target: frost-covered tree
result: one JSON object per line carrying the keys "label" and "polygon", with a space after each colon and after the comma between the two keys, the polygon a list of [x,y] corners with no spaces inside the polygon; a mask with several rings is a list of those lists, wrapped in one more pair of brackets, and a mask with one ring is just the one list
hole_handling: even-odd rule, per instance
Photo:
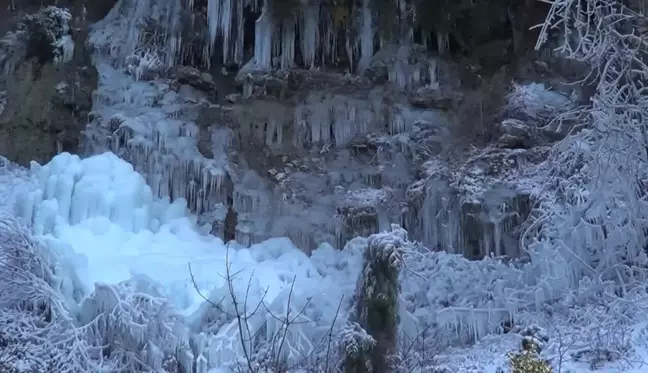
{"label": "frost-covered tree", "polygon": [[[538,209],[543,215],[534,223],[525,237],[535,237],[527,248],[538,268],[545,291],[539,294],[552,296],[568,287],[579,288],[578,297],[582,300],[592,296],[626,295],[634,290],[642,289],[648,263],[646,255],[648,207],[645,199],[648,176],[648,133],[646,122],[648,115],[648,67],[646,63],[647,41],[634,26],[643,23],[645,18],[616,0],[560,0],[553,2],[536,47],[541,47],[557,29],[563,31],[559,37],[560,47],[555,51],[558,56],[584,63],[592,69],[589,78],[598,86],[590,104],[560,117],[577,123],[571,136],[557,146],[550,160],[552,177],[546,193],[542,196]],[[554,294],[546,294],[552,287]]]}
{"label": "frost-covered tree", "polygon": [[405,246],[407,239],[407,232],[396,225],[392,225],[392,231],[371,235],[368,240],[368,246],[364,254],[364,267],[358,282],[356,305],[356,316],[361,327],[376,341],[371,355],[371,364],[375,372],[383,372],[389,368],[388,358],[395,353],[397,341],[397,332],[399,320],[399,295],[400,287],[399,278],[402,262],[400,249]]}
{"label": "frost-covered tree", "polygon": [[51,287],[56,281],[45,252],[43,252],[41,244],[32,237],[28,229],[12,216],[5,213],[0,213],[0,308],[8,308],[44,312],[48,318],[56,317],[66,312],[64,305],[60,302],[59,297]]}
{"label": "frost-covered tree", "polygon": [[[170,301],[158,293],[151,280],[143,276],[138,276],[116,285],[97,284],[94,293],[82,303],[80,317],[88,342],[96,346],[103,346],[102,352],[104,356],[115,361],[119,361],[124,368],[137,370],[148,369],[161,369],[166,359],[175,354],[177,349],[179,355],[189,349],[186,340],[186,332],[179,321],[180,316],[175,313]],[[192,356],[189,364],[193,364]]]}
{"label": "frost-covered tree", "polygon": [[74,43],[71,38],[69,22],[72,18],[71,14],[65,9],[53,6],[49,6],[36,13],[25,15],[18,23],[16,29],[7,33],[0,41],[0,75],[6,75],[12,73],[16,66],[24,60],[34,58],[41,64],[56,62],[65,62],[72,58],[74,51]]}

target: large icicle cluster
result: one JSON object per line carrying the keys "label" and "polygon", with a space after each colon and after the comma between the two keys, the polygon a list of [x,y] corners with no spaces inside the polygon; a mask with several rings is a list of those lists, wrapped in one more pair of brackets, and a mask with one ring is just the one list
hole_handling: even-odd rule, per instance
{"label": "large icicle cluster", "polygon": [[[224,147],[211,146],[212,158],[203,157],[198,148],[199,136],[211,136],[201,132],[194,120],[197,114],[197,104],[204,101],[200,94],[188,86],[182,86],[176,91],[169,86],[168,81],[144,82],[136,81],[122,72],[104,64],[97,65],[102,78],[94,106],[97,116],[85,132],[86,138],[84,144],[88,153],[102,152],[108,149],[128,161],[145,177],[155,196],[186,199],[190,210],[200,213],[211,208],[214,204],[225,200],[222,194],[227,180],[227,160]],[[209,144],[227,144],[226,132],[213,135],[214,141]]]}
{"label": "large icicle cluster", "polygon": [[[338,65],[341,61],[354,71],[363,71],[369,66],[377,46],[381,49],[394,44],[402,46],[400,55],[404,56],[412,44],[414,26],[412,17],[407,17],[406,1],[393,1],[401,13],[392,27],[400,30],[393,33],[378,33],[380,7],[376,1],[367,0],[357,3],[339,3],[321,0],[284,2],[273,0],[260,1],[256,0],[208,0],[204,9],[193,1],[169,0],[119,0],[107,17],[94,26],[95,31],[89,42],[118,63],[125,64],[127,58],[154,58],[162,69],[187,61],[209,67],[216,56],[224,65],[246,65],[245,72],[262,71],[274,68],[284,69],[300,66],[307,68]],[[403,66],[399,66],[393,78],[404,84]],[[249,19],[255,19],[255,29],[251,30],[247,27]],[[254,47],[249,51],[249,40],[254,40]],[[406,62],[399,56],[398,61]]]}

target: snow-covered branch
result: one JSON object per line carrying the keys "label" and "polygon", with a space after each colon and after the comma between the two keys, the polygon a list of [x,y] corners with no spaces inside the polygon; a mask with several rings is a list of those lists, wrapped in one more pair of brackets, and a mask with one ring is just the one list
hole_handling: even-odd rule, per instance
{"label": "snow-covered branch", "polygon": [[541,229],[535,233],[524,237],[535,237],[525,243],[544,287],[543,297],[553,297],[561,293],[560,287],[580,288],[581,295],[577,296],[582,301],[606,294],[629,295],[648,273],[645,268],[648,261],[645,250],[648,215],[644,184],[648,176],[647,130],[648,100],[646,89],[648,70],[646,63],[646,39],[640,37],[635,27],[646,20],[617,0],[559,0],[553,2],[540,36],[538,48],[549,40],[551,31],[561,30],[559,56],[585,63],[591,68],[588,78],[597,84],[597,92],[591,100],[591,106],[573,113],[572,118],[580,122],[573,134],[556,146],[548,162],[551,178],[547,191],[539,201],[538,210]]}

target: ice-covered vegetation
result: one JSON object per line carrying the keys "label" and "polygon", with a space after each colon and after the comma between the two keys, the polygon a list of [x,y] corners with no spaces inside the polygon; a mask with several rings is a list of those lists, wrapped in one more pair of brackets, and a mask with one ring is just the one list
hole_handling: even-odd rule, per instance
{"label": "ice-covered vegetation", "polygon": [[35,58],[40,63],[53,62],[57,63],[69,61],[73,56],[75,47],[71,36],[69,23],[72,18],[71,14],[65,9],[53,6],[42,9],[36,13],[25,15],[18,23],[15,29],[7,33],[0,41],[0,79],[10,75],[19,64],[26,59]]}

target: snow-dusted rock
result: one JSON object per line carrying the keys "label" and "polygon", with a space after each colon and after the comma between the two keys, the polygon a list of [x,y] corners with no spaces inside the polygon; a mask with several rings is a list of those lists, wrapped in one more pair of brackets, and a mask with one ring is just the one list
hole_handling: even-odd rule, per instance
{"label": "snow-dusted rock", "polygon": [[17,24],[16,28],[4,35],[0,41],[0,89],[6,90],[3,109],[0,115],[0,148],[7,157],[24,165],[32,160],[47,161],[61,150],[78,151],[81,132],[84,128],[92,105],[92,92],[96,88],[98,78],[96,69],[91,63],[89,54],[84,45],[84,23],[75,24],[79,29],[72,28],[72,14],[65,9],[50,6],[24,16]]}

